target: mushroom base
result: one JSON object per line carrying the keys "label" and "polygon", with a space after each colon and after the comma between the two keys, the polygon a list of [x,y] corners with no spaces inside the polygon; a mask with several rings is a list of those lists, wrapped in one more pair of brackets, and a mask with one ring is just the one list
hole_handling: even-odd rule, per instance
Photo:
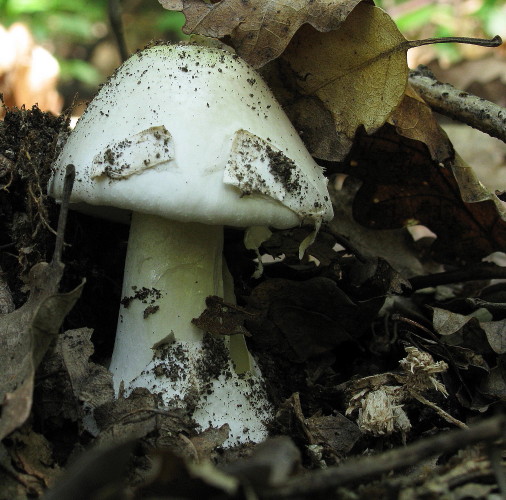
{"label": "mushroom base", "polygon": [[210,295],[223,296],[223,266],[222,261],[223,227],[172,221],[158,217],[133,213],[124,274],[122,302],[119,316],[116,341],[110,367],[116,393],[120,392],[121,385],[126,395],[135,387],[144,387],[160,395],[165,407],[183,407],[191,414],[200,428],[217,427],[227,423],[230,427],[230,436],[226,444],[231,445],[249,441],[260,442],[267,434],[264,422],[272,417],[272,410],[263,387],[261,375],[255,365],[246,373],[238,376],[230,359],[228,340],[203,333],[190,322],[205,309],[205,298]]}

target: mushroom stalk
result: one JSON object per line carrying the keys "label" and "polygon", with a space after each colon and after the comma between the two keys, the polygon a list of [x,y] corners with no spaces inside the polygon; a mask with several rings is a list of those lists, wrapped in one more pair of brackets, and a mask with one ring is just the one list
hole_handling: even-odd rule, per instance
{"label": "mushroom stalk", "polygon": [[209,336],[205,339],[203,332],[191,323],[192,319],[199,316],[205,308],[205,298],[210,295],[223,296],[223,227],[197,223],[179,222],[155,216],[134,213],[132,217],[123,285],[123,298],[120,311],[115,345],[110,367],[113,376],[115,391],[119,392],[122,384],[127,394],[135,387],[144,387],[161,396],[164,405],[171,407],[185,407],[202,429],[230,424],[229,445],[244,441],[244,433],[247,428],[249,440],[260,441],[268,435],[263,421],[271,417],[271,409],[262,386],[262,378],[255,364],[248,373],[237,375],[229,355],[228,340]]}
{"label": "mushroom stalk", "polygon": [[169,220],[157,217],[133,212],[126,259],[122,295],[122,304],[120,308],[115,345],[110,369],[114,377],[114,385],[117,393],[121,380],[127,386],[144,370],[153,357],[153,347],[167,338],[167,344],[174,340],[188,342],[202,341],[204,333],[191,323],[192,319],[199,316],[205,308],[205,298],[210,295],[223,295],[222,263],[223,227]]}

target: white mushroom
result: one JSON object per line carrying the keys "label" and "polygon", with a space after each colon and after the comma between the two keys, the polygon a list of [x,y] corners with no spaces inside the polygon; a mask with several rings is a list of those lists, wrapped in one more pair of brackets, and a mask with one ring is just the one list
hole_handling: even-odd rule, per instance
{"label": "white mushroom", "polygon": [[[222,258],[223,226],[289,228],[305,223],[319,224],[333,215],[324,177],[281,108],[260,76],[240,58],[226,50],[189,45],[157,45],[136,54],[123,64],[97,94],[71,134],[57,160],[49,192],[57,199],[61,192],[65,166],[72,162],[76,168],[76,180],[71,202],[79,209],[110,218],[116,208],[132,214],[117,335],[110,368],[117,393],[122,385],[127,393],[136,387],[145,387],[161,395],[165,405],[185,406],[202,429],[230,424],[229,445],[250,440],[257,443],[266,437],[265,421],[271,417],[271,408],[262,385],[262,377],[255,363],[251,363],[243,338],[234,335],[230,341],[206,336],[190,322],[204,310],[207,295],[224,295],[223,277],[228,275]],[[231,363],[225,343],[231,351]]]}

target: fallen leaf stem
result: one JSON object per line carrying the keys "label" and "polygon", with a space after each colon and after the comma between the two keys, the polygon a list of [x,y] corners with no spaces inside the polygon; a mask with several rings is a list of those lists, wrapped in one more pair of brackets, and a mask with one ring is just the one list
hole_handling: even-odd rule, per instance
{"label": "fallen leaf stem", "polygon": [[313,471],[291,480],[283,486],[263,493],[262,498],[285,498],[294,496],[301,497],[306,494],[314,494],[352,483],[362,482],[389,472],[402,470],[420,463],[431,457],[454,452],[467,446],[485,442],[490,443],[505,436],[506,418],[503,414],[482,421],[468,429],[462,429],[450,431],[429,438],[423,439],[403,447],[393,449],[380,454],[348,461],[342,465],[330,467],[323,470]]}
{"label": "fallen leaf stem", "polygon": [[437,44],[442,43],[456,43],[469,44],[481,46],[486,47],[497,47],[502,44],[502,40],[500,36],[497,35],[491,39],[485,39],[466,37],[447,37],[431,38],[419,40],[415,40],[407,41],[407,48],[409,49],[425,45]]}
{"label": "fallen leaf stem", "polygon": [[458,89],[449,84],[440,82],[435,77],[426,67],[420,66],[415,70],[410,72],[409,82],[416,91],[433,110],[437,112],[466,124],[491,136],[506,142],[506,109],[496,104]]}
{"label": "fallen leaf stem", "polygon": [[56,235],[55,247],[52,262],[61,262],[62,251],[64,244],[64,236],[70,199],[71,194],[75,178],[75,165],[69,164],[66,168],[64,183],[57,230]]}

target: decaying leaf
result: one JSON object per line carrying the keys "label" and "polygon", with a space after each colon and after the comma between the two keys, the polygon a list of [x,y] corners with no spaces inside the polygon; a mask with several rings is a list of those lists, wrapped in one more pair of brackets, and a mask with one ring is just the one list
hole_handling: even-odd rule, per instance
{"label": "decaying leaf", "polygon": [[[287,97],[285,88],[278,90],[275,82],[270,82],[296,127],[302,131],[306,144],[313,155],[326,160],[342,160],[348,151],[358,127],[362,125],[368,134],[373,133],[383,124],[401,101],[407,84],[408,70],[404,45],[406,41],[391,18],[383,10],[361,2],[348,16],[338,29],[323,33],[307,25],[303,26],[295,35],[280,59],[279,69],[284,87],[294,88],[294,94]],[[322,116],[318,99],[331,114],[334,125],[333,129],[325,130],[325,142],[328,146],[329,137],[335,138],[329,150],[325,151],[322,144],[307,144],[308,128],[301,119],[313,115]]]}
{"label": "decaying leaf", "polygon": [[258,312],[245,322],[245,326],[253,335],[256,343],[283,354],[289,359],[300,362],[329,351],[345,342],[354,342],[367,328],[382,302],[356,304],[331,280],[322,276],[301,282],[282,279],[272,279],[258,285],[248,298],[248,310]]}
{"label": "decaying leaf", "polygon": [[375,230],[364,226],[355,221],[352,211],[354,198],[362,183],[356,178],[349,176],[344,182],[340,190],[332,184],[329,185],[329,190],[336,215],[329,225],[330,231],[334,234],[342,235],[366,258],[380,257],[384,259],[405,278],[422,274],[431,267],[422,262],[422,257],[415,245],[411,236],[406,228]]}
{"label": "decaying leaf", "polygon": [[425,144],[398,135],[393,127],[387,124],[371,136],[359,134],[343,170],[364,182],[353,200],[353,214],[356,221],[371,229],[393,229],[418,224],[424,225],[437,235],[430,252],[431,257],[438,262],[464,263],[478,261],[495,251],[506,248],[506,219],[501,203],[494,194],[488,192],[477,181],[472,185],[465,180],[473,178],[472,169],[464,164],[458,157],[453,161],[447,162],[446,166],[433,161]]}
{"label": "decaying leaf", "polygon": [[100,431],[97,442],[102,444],[109,445],[119,441],[123,442],[133,439],[146,437],[149,433],[159,434],[159,441],[168,440],[171,435],[176,437],[181,433],[189,434],[195,426],[181,409],[158,409],[158,396],[143,388],[135,388],[127,398],[120,397],[114,400],[107,402],[96,408],[94,414],[97,425]]}
{"label": "decaying leaf", "polygon": [[433,307],[433,322],[435,330],[444,337],[444,341],[450,344],[465,345],[472,348],[476,353],[483,354],[488,354],[491,350],[497,354],[501,355],[506,353],[506,320],[501,320],[493,321],[490,313],[484,309],[479,309],[467,315],[459,314],[445,309]]}
{"label": "decaying leaf", "polygon": [[339,457],[344,455],[349,452],[357,441],[361,436],[360,430],[356,424],[340,413],[336,413],[332,415],[314,415],[306,419],[306,424],[309,432],[313,437],[313,441]]}
{"label": "decaying leaf", "polygon": [[52,484],[56,478],[61,472],[52,455],[52,447],[48,440],[43,436],[33,431],[27,432],[17,431],[11,438],[13,442],[11,450],[11,457],[17,468],[30,476],[39,483],[42,491]]}
{"label": "decaying leaf", "polygon": [[229,37],[238,54],[256,68],[260,67],[281,54],[297,30],[306,23],[321,31],[327,31],[336,29],[360,0],[293,0],[289,2],[278,0],[257,0],[253,1],[235,0],[208,1],[200,0],[158,0],[165,9],[176,11],[182,11],[187,19],[183,31],[188,34],[197,34],[215,38]]}
{"label": "decaying leaf", "polygon": [[89,417],[92,413],[93,409],[115,399],[112,382],[112,374],[104,367],[89,360],[94,351],[93,345],[90,339],[93,331],[87,328],[66,331],[64,334],[58,336],[55,347],[50,354],[45,357],[38,371],[39,382],[37,388],[37,415],[45,420],[49,419],[53,422],[70,420],[79,424],[85,422],[84,426],[89,433],[95,433],[90,424]]}
{"label": "decaying leaf", "polygon": [[134,440],[120,442],[108,447],[94,447],[85,453],[67,470],[62,478],[44,496],[45,500],[59,500],[69,498],[77,500],[83,500],[103,498],[123,498],[125,494],[124,487],[124,475],[136,444]]}
{"label": "decaying leaf", "polygon": [[210,296],[206,298],[206,308],[200,316],[192,320],[192,323],[202,330],[215,335],[244,335],[249,336],[250,334],[244,326],[245,319],[250,319],[254,314],[241,307],[234,304],[225,303],[221,297],[215,296]]}
{"label": "decaying leaf", "polygon": [[64,266],[42,263],[35,265],[31,272],[31,293],[27,302],[19,309],[9,314],[0,317],[0,366],[2,366],[2,376],[0,380],[0,399],[2,406],[2,413],[0,417],[0,439],[22,424],[28,416],[31,408],[34,373],[50,345],[55,339],[62,322],[79,297],[84,283],[65,295],[56,293]]}
{"label": "decaying leaf", "polygon": [[444,130],[440,127],[434,114],[430,108],[409,85],[400,104],[393,112],[388,121],[395,126],[398,133],[407,138],[416,140],[425,144],[429,150],[432,158],[435,162],[442,163],[454,157],[454,152],[453,147]]}
{"label": "decaying leaf", "polygon": [[318,414],[308,418],[305,417],[301,406],[300,395],[294,392],[291,397],[285,400],[280,407],[276,416],[278,424],[285,428],[289,428],[292,436],[296,436],[305,443],[309,447],[319,447],[323,456],[334,461],[352,448],[361,436],[361,432],[355,423],[344,416],[338,413],[326,416]]}

